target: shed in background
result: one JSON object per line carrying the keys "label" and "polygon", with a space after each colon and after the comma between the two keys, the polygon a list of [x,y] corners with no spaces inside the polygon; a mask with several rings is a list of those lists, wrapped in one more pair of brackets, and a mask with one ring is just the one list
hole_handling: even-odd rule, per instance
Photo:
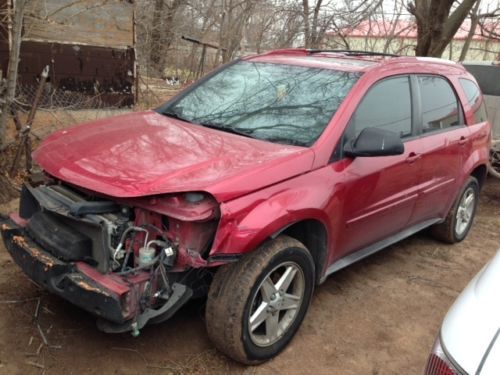
{"label": "shed in background", "polygon": [[[24,17],[18,84],[20,93],[28,99],[34,93],[38,83],[38,78],[44,67],[49,64],[48,92],[44,96],[42,104],[55,106],[108,107],[121,107],[135,104],[136,69],[135,60],[134,5],[132,0],[86,0],[69,2],[65,0],[39,0],[30,2]],[[13,4],[13,0],[0,0],[0,70],[7,71],[11,41],[10,32]]]}

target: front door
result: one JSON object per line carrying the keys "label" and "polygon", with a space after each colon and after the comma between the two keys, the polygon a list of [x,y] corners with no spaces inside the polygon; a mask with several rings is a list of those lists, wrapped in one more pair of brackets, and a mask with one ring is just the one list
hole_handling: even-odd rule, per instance
{"label": "front door", "polygon": [[344,203],[341,223],[342,227],[339,231],[335,254],[337,259],[349,253],[365,247],[399,232],[408,224],[418,195],[418,181],[420,166],[420,143],[413,136],[412,97],[410,87],[410,80],[408,76],[395,76],[378,82],[372,86],[362,100],[351,119],[344,136],[345,140],[355,138],[365,127],[374,127],[392,131],[400,135],[405,145],[404,154],[395,156],[346,158],[342,161],[343,167]]}

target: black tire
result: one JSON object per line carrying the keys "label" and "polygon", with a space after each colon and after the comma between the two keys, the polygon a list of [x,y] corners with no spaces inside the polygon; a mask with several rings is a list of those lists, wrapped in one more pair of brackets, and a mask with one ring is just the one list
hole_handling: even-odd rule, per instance
{"label": "black tire", "polygon": [[[254,251],[244,256],[239,262],[221,266],[215,276],[210,288],[206,308],[206,323],[208,334],[217,349],[237,361],[246,364],[258,364],[275,356],[285,348],[297,331],[308,309],[314,288],[315,270],[313,259],[302,243],[287,236],[280,236],[267,242]],[[271,303],[296,293],[290,289],[303,284],[300,301],[297,308],[274,311],[275,307],[271,307]],[[283,293],[278,292],[264,298],[266,286],[272,285],[275,287],[280,284],[273,279],[280,276],[280,272],[284,270],[283,276],[285,272],[291,273],[290,268],[293,272],[292,283]],[[281,334],[273,335],[267,333],[268,319],[276,319],[288,325]],[[266,306],[266,320],[256,324],[250,333],[249,322],[251,315],[255,317],[262,306]],[[260,341],[272,336],[276,341],[271,340],[264,344]],[[257,334],[260,330],[264,331],[263,335]]]}
{"label": "black tire", "polygon": [[498,178],[500,178],[500,141],[496,141],[494,145],[491,146],[490,153],[488,167],[488,171],[491,176]]}
{"label": "black tire", "polygon": [[[479,185],[477,179],[471,176],[468,179],[458,195],[444,222],[435,225],[431,227],[431,234],[437,239],[450,244],[459,242],[465,239],[472,225],[479,199]],[[467,224],[461,227],[461,221],[459,220],[460,212],[459,212],[461,205],[470,194],[472,194],[474,200],[471,208],[470,219]]]}

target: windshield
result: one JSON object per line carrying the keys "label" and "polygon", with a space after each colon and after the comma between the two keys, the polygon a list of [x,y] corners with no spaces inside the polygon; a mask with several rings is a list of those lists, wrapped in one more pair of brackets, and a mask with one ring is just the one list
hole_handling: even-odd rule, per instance
{"label": "windshield", "polygon": [[310,146],[321,134],[360,74],[308,67],[240,61],[224,69],[187,92],[177,100],[159,109],[162,114],[205,126],[273,142],[304,146]]}

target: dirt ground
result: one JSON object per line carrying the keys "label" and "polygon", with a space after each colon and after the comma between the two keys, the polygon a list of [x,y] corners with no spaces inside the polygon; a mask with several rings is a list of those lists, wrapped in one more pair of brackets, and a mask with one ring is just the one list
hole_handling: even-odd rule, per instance
{"label": "dirt ground", "polygon": [[[287,349],[277,358],[257,367],[245,367],[225,358],[212,347],[205,331],[203,313],[204,301],[192,302],[167,323],[145,328],[137,339],[128,334],[114,335],[101,333],[96,329],[93,317],[59,298],[42,291],[27,279],[9,257],[5,249],[0,244],[0,373],[11,374],[182,374],[186,373],[299,374],[422,374],[428,354],[445,313],[460,292],[500,246],[500,180],[489,179],[486,184],[474,226],[467,239],[461,243],[450,246],[436,242],[425,233],[420,233],[333,275],[316,290],[310,310],[299,332]],[[40,301],[38,323],[50,347],[44,346],[34,316],[37,307],[37,297]],[[4,212],[14,209],[17,203],[12,202],[0,208]]]}

